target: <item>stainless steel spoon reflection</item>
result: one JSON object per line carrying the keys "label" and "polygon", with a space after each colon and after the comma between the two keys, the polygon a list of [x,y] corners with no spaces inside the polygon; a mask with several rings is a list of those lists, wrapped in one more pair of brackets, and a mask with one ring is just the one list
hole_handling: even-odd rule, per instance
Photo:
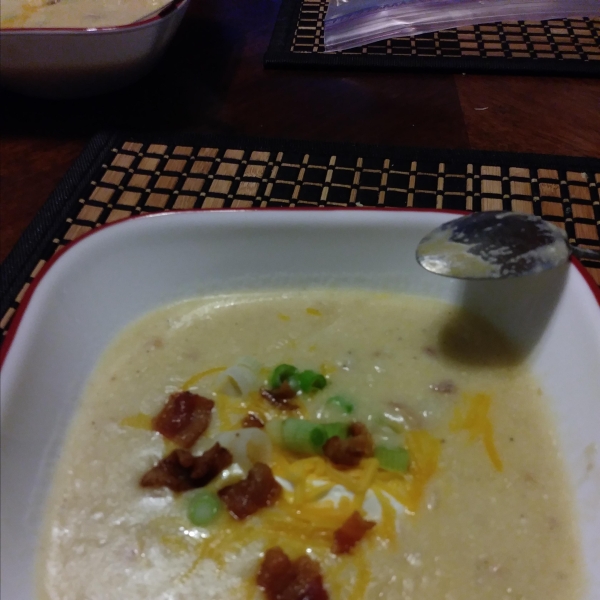
{"label": "stainless steel spoon reflection", "polygon": [[572,254],[579,258],[600,260],[600,251],[571,246],[568,242],[564,231],[539,217],[525,214],[499,211],[488,211],[470,214],[448,222],[437,228],[422,239],[417,248],[416,257],[419,264],[429,271],[444,276],[465,279],[497,279],[534,274],[557,267],[567,262]]}

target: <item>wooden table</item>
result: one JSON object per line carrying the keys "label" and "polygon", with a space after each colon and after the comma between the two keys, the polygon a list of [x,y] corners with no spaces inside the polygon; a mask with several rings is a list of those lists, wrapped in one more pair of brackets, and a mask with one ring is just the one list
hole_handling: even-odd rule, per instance
{"label": "wooden table", "polygon": [[275,0],[194,0],[184,22],[166,56],[150,75],[127,89],[102,97],[72,101],[51,101],[27,98],[2,92],[1,155],[0,260],[4,259],[23,231],[88,140],[99,129],[118,128],[133,130],[190,130],[200,132],[221,132],[305,139],[562,154],[600,157],[600,80],[585,79],[459,75],[294,71],[265,71],[261,64],[280,4]]}

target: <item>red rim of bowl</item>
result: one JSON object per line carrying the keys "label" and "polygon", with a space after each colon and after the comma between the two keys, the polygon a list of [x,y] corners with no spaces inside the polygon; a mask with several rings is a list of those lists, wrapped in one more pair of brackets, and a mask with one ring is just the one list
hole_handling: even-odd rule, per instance
{"label": "red rim of bowl", "polygon": [[182,5],[191,1],[189,0],[172,0],[161,9],[158,13],[151,17],[141,20],[126,24],[104,27],[94,28],[70,28],[66,27],[48,28],[0,28],[0,33],[9,33],[13,34],[24,33],[55,33],[59,32],[64,33],[102,33],[122,30],[131,28],[131,29],[144,26],[164,18],[176,11]]}
{"label": "red rim of bowl", "polygon": [[[19,326],[28,305],[35,290],[43,278],[56,261],[80,242],[91,236],[108,228],[126,223],[133,220],[151,218],[163,215],[172,215],[186,213],[230,213],[259,212],[257,209],[191,209],[174,212],[170,210],[152,214],[134,215],[122,220],[104,224],[84,234],[56,252],[51,256],[31,282],[13,317],[8,330],[0,348],[0,369],[1,369],[15,337]],[[394,208],[382,209],[375,207],[324,207],[316,209],[309,207],[295,207],[295,211],[309,212],[332,211],[341,212],[354,211],[378,211],[382,212],[391,210],[395,212],[426,212],[440,214],[467,215],[468,211],[420,208]],[[572,255],[570,261],[579,272],[590,289],[600,308],[600,288],[580,261]],[[267,211],[290,211],[284,207],[260,208],[260,212]]]}

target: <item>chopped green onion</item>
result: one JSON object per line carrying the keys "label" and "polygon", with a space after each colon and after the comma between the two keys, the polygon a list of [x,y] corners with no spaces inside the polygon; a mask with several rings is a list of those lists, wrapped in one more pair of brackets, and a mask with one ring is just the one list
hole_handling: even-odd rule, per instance
{"label": "chopped green onion", "polygon": [[[299,389],[304,393],[308,393],[314,390],[322,390],[327,384],[327,379],[321,374],[311,370],[306,370],[294,376],[298,383]],[[290,385],[294,386],[290,379]]]}
{"label": "chopped green onion", "polygon": [[348,436],[348,429],[349,425],[346,423],[328,423],[320,425],[326,436],[326,440],[330,439],[329,438],[337,436],[341,439],[346,439]]}
{"label": "chopped green onion", "polygon": [[327,440],[335,436],[345,440],[348,436],[348,423],[316,423],[305,419],[289,418],[282,422],[280,428],[282,445],[287,449],[302,454],[317,454],[321,452],[323,446]]}
{"label": "chopped green onion", "polygon": [[287,382],[294,392],[298,393],[301,389],[301,387],[299,379],[299,373],[290,376],[287,380]]}
{"label": "chopped green onion", "polygon": [[219,375],[216,381],[217,389],[231,396],[245,396],[253,390],[259,388],[259,373],[261,365],[257,360],[251,357],[242,357]]}
{"label": "chopped green onion", "polygon": [[283,421],[280,419],[273,419],[265,424],[264,430],[274,444],[283,445],[282,436],[282,425]]}
{"label": "chopped green onion", "polygon": [[354,410],[354,405],[347,399],[344,396],[338,395],[329,398],[326,402],[327,405],[335,405],[341,409],[344,414],[351,414]]}
{"label": "chopped green onion", "polygon": [[375,447],[375,457],[379,462],[381,468],[385,470],[404,473],[407,472],[410,464],[410,456],[408,451],[404,448],[400,447],[391,449],[381,446]]}
{"label": "chopped green onion", "polygon": [[284,381],[288,380],[299,372],[295,366],[286,364],[279,364],[273,371],[269,380],[269,385],[271,389],[274,389],[280,387]]}
{"label": "chopped green onion", "polygon": [[216,494],[207,490],[202,490],[191,497],[188,504],[187,513],[189,519],[194,525],[201,526],[206,526],[216,519],[221,509],[221,501]]}
{"label": "chopped green onion", "polygon": [[327,381],[325,377],[319,373],[311,370],[307,370],[300,372],[295,366],[287,364],[279,364],[273,371],[269,380],[269,386],[273,389],[280,387],[283,383],[287,381],[291,388],[296,392],[301,391],[305,393],[322,389],[327,385]]}
{"label": "chopped green onion", "polygon": [[321,425],[302,419],[290,418],[283,421],[281,428],[281,434],[283,446],[287,449],[291,451],[303,454],[317,454],[321,449],[327,438],[326,434]]}

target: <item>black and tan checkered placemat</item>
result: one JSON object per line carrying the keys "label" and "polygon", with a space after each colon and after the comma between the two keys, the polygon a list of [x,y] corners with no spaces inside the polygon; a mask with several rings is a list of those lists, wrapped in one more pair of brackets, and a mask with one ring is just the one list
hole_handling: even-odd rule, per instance
{"label": "black and tan checkered placemat", "polygon": [[325,53],[323,42],[324,21],[329,0],[283,0],[281,8],[265,58],[265,67],[389,69],[425,71],[474,72],[498,73],[596,76],[600,75],[600,16],[531,22],[527,21],[495,23],[458,28],[412,37],[394,38],[335,53]]}
{"label": "black and tan checkered placemat", "polygon": [[[0,269],[2,296],[0,326],[2,337],[33,278],[55,252],[95,227],[135,215],[170,210],[232,208],[301,207],[337,207],[422,208],[468,210],[512,210],[536,214],[566,229],[571,243],[600,249],[600,159],[465,151],[414,149],[240,138],[178,136],[174,139],[110,133],[94,137],[26,231]],[[600,285],[600,262],[584,262],[595,281]]]}

